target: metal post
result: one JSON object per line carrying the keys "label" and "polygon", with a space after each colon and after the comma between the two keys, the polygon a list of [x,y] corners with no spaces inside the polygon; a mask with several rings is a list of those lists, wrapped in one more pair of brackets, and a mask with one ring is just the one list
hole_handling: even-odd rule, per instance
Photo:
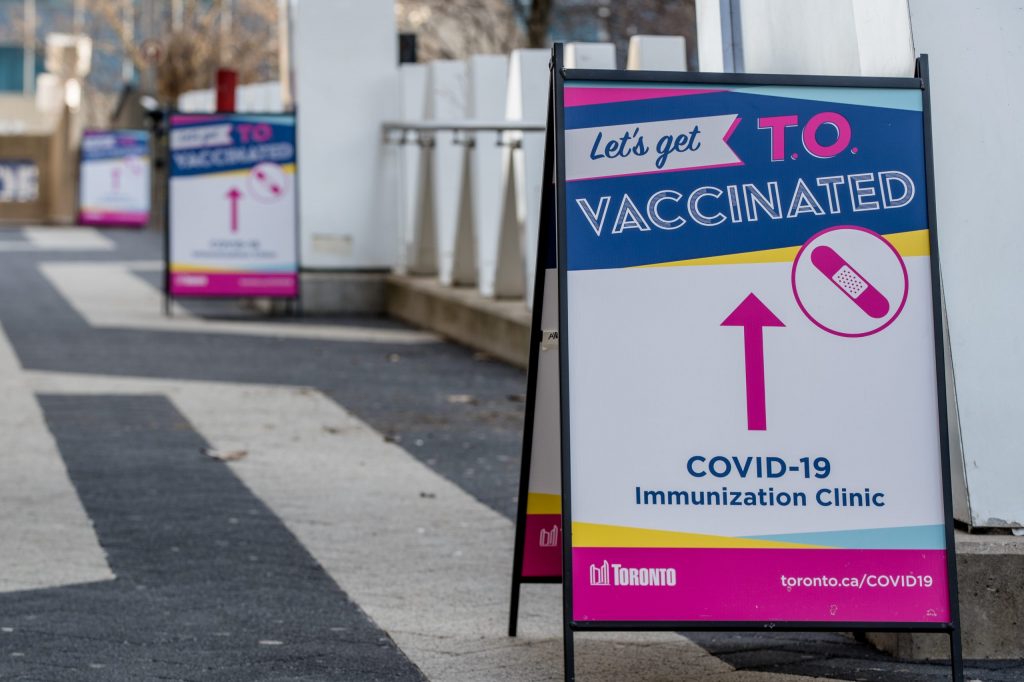
{"label": "metal post", "polygon": [[37,16],[36,9],[36,0],[24,0],[23,9],[24,30],[23,43],[23,94],[28,95],[34,93],[35,89],[36,49]]}
{"label": "metal post", "polygon": [[171,15],[172,31],[179,32],[183,30],[184,22],[184,0],[172,0],[172,8]]}
{"label": "metal post", "polygon": [[291,28],[292,20],[290,0],[278,0],[278,51],[279,79],[282,95],[282,103],[285,110],[294,110],[294,101],[292,65]]}
{"label": "metal post", "polygon": [[134,42],[135,34],[135,15],[133,2],[125,2],[122,7],[122,30],[125,42],[124,49],[125,53],[122,62],[122,78],[124,82],[129,83],[134,79],[134,64],[128,53],[129,44]]}
{"label": "metal post", "polygon": [[[155,38],[157,34],[156,23],[156,13],[153,0],[143,0],[140,24],[140,44],[144,45]],[[141,86],[142,92],[155,92],[157,88],[156,62],[149,55],[144,53],[143,57],[146,61],[140,76],[142,81]]]}
{"label": "metal post", "polygon": [[221,4],[219,28],[220,30],[220,46],[219,56],[221,67],[229,67],[231,54],[230,53],[230,35],[232,30],[233,16],[233,4],[232,0],[222,0]]}
{"label": "metal post", "polygon": [[74,0],[73,29],[73,33],[80,35],[85,33],[85,0]]}

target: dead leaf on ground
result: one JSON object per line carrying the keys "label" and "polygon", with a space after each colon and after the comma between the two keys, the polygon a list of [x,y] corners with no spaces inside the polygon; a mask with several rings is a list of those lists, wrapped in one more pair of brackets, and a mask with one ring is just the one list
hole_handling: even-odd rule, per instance
{"label": "dead leaf on ground", "polygon": [[202,452],[209,457],[217,460],[229,462],[241,460],[249,454],[247,450],[220,450],[213,448],[203,448]]}

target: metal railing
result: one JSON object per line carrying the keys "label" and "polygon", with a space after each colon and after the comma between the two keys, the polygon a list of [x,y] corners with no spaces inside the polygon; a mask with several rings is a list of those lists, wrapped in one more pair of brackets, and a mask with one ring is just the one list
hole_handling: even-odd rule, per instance
{"label": "metal railing", "polygon": [[[522,139],[511,139],[505,136],[510,132],[544,132],[546,125],[542,122],[508,121],[473,121],[469,120],[457,122],[433,121],[384,121],[381,126],[385,144],[417,144],[421,146],[433,146],[435,132],[452,132],[455,136],[453,143],[471,146],[475,145],[475,139],[467,134],[481,132],[495,132],[497,136],[497,145],[517,147]],[[416,140],[409,141],[410,133]],[[398,140],[394,139],[394,134],[398,132]]]}

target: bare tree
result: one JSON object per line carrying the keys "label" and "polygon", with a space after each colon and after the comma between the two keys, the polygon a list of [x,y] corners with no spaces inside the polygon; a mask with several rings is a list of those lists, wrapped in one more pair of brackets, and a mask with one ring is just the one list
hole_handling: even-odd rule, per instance
{"label": "bare tree", "polygon": [[[166,102],[174,102],[184,91],[212,87],[216,70],[220,66],[236,70],[240,83],[270,80],[276,76],[278,40],[277,23],[277,2],[273,0],[235,0],[229,3],[224,0],[179,0],[175,3],[159,2],[154,18],[155,34],[146,36],[135,31],[135,21],[124,21],[134,6],[133,0],[89,0],[88,10],[99,25],[93,36],[110,36],[105,40],[95,40],[97,50],[127,57],[140,73],[152,68],[155,72],[155,96]],[[178,17],[174,17],[175,5],[181,8]]]}
{"label": "bare tree", "polygon": [[552,12],[556,0],[511,0],[514,8],[521,21],[526,27],[526,38],[527,46],[535,48],[545,47],[549,44]]}
{"label": "bare tree", "polygon": [[523,44],[523,33],[516,13],[507,0],[397,0],[395,6],[397,23],[400,31],[416,34],[419,59],[423,60],[464,58],[472,54],[504,53]]}
{"label": "bare tree", "polygon": [[686,39],[688,67],[696,70],[697,44],[695,6],[694,0],[396,0],[396,14],[400,30],[417,34],[421,59],[428,60],[438,58],[462,58],[474,53],[505,52],[516,47],[548,47],[553,36],[564,41],[610,40],[616,45],[620,66],[624,66],[630,36],[641,34],[683,35]]}

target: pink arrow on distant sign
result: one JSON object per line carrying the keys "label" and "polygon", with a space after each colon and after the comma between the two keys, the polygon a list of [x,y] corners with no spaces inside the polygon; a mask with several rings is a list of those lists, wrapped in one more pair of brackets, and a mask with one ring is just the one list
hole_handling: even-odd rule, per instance
{"label": "pink arrow on distant sign", "polygon": [[242,196],[242,192],[237,188],[233,186],[226,195],[231,203],[231,232],[236,234],[238,227],[238,205],[239,201]]}
{"label": "pink arrow on distant sign", "polygon": [[784,323],[775,316],[760,299],[751,292],[720,325],[722,326],[739,326],[744,328],[744,341],[748,430],[766,430],[766,406],[763,337],[763,328],[767,326],[785,327]]}

